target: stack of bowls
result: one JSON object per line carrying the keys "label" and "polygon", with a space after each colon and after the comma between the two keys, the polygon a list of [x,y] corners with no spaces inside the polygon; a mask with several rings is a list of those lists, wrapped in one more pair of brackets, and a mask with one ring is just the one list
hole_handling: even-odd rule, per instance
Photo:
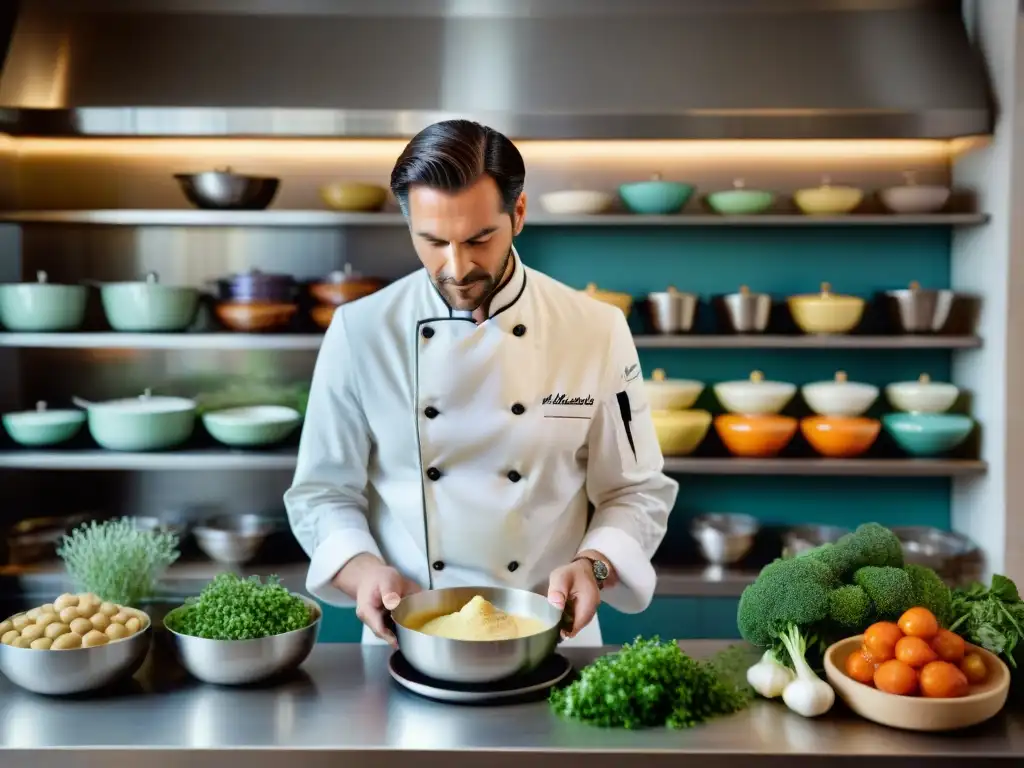
{"label": "stack of bowls", "polygon": [[814,382],[803,386],[801,392],[806,404],[818,415],[802,419],[800,425],[803,436],[815,451],[824,456],[832,458],[851,458],[862,455],[875,443],[882,427],[879,420],[862,416],[877,400],[880,391],[874,385],[848,381],[845,372],[838,371],[833,381]]}
{"label": "stack of bowls", "polygon": [[37,271],[36,282],[29,282],[0,285],[0,323],[10,332],[55,332],[77,330],[84,322],[88,289],[81,285],[65,285],[50,283],[46,271]]}
{"label": "stack of bowls", "polygon": [[321,280],[310,285],[309,290],[312,297],[317,303],[311,311],[311,317],[319,327],[326,330],[330,325],[337,307],[357,300],[378,291],[385,285],[385,281],[377,278],[364,277],[355,272],[349,263],[341,270],[332,272]]}
{"label": "stack of bowls", "polygon": [[766,458],[776,456],[791,442],[798,428],[797,419],[779,414],[796,394],[796,385],[784,382],[766,381],[760,371],[753,371],[748,380],[722,382],[714,385],[714,391],[721,404],[729,413],[715,417],[715,429],[728,451],[735,456],[749,458]]}
{"label": "stack of bowls", "polygon": [[288,325],[297,310],[295,299],[295,282],[292,276],[284,274],[270,274],[254,269],[243,273],[223,278],[217,281],[219,301],[215,310],[218,319],[230,329],[243,332],[254,332],[278,330]]}
{"label": "stack of bowls", "polygon": [[692,330],[697,308],[699,304],[698,294],[681,292],[673,286],[669,286],[666,291],[648,293],[647,302],[651,325],[657,334],[667,335],[690,332]]}
{"label": "stack of bowls", "polygon": [[741,285],[738,292],[714,297],[713,303],[720,325],[729,332],[739,334],[762,333],[767,329],[772,309],[772,299],[769,294],[751,292],[747,286]]}
{"label": "stack of bowls", "polygon": [[933,382],[927,374],[922,374],[917,381],[896,382],[887,386],[885,391],[890,404],[901,413],[884,414],[882,421],[886,430],[903,450],[914,457],[933,457],[950,452],[962,445],[974,428],[974,421],[968,415],[947,413],[957,401],[960,391],[954,384]]}
{"label": "stack of bowls", "polygon": [[854,330],[861,321],[865,306],[864,299],[854,296],[836,294],[832,293],[830,283],[821,283],[820,293],[790,296],[788,300],[788,305],[794,321],[802,331],[809,334],[826,335],[846,334]]}
{"label": "stack of bowls", "polygon": [[607,291],[599,289],[595,283],[589,283],[582,292],[591,297],[597,300],[617,307],[628,317],[632,307],[633,300],[631,295],[623,293]]}
{"label": "stack of bowls", "polygon": [[651,410],[656,433],[663,456],[685,456],[694,452],[705,438],[713,419],[707,410],[691,409],[706,386],[700,381],[667,378],[664,370],[658,369],[653,371],[651,379],[645,382],[645,389]]}
{"label": "stack of bowls", "polygon": [[158,274],[150,271],[142,281],[107,283],[100,284],[101,301],[107,321],[116,332],[180,332],[192,325],[198,311],[200,292],[194,287],[161,285]]}

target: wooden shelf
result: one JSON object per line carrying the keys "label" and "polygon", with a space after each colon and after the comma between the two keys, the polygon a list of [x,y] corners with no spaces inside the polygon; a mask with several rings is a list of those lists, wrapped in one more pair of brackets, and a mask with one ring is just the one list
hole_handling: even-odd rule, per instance
{"label": "wooden shelf", "polygon": [[905,350],[916,349],[956,349],[977,348],[983,344],[980,336],[898,335],[709,335],[692,334],[688,335],[639,335],[634,337],[637,348],[653,349],[657,348],[670,349],[879,349]]}
{"label": "wooden shelf", "polygon": [[987,463],[979,460],[947,459],[871,459],[781,458],[759,459],[729,458],[666,458],[664,471],[669,474],[680,475],[736,475],[883,477],[954,477],[983,475],[987,470]]}
{"label": "wooden shelf", "polygon": [[[0,211],[0,222],[31,224],[126,226],[259,227],[305,228],[351,226],[405,226],[406,221],[400,213],[349,213],[324,210],[303,210],[225,211],[190,209],[149,210],[145,209],[107,209],[103,210],[23,211]],[[622,213],[597,215],[557,216],[542,214],[528,218],[528,226],[616,227],[779,227],[868,226],[872,227],[975,226],[987,223],[989,215],[981,213],[960,213],[913,215],[881,214],[859,214],[840,216],[810,216],[788,213],[736,216],[696,213],[657,216]]]}

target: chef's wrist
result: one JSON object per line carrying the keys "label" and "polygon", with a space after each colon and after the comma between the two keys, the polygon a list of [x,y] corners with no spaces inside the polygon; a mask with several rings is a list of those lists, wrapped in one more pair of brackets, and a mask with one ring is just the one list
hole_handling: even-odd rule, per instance
{"label": "chef's wrist", "polygon": [[583,550],[578,552],[575,559],[586,563],[592,567],[594,562],[598,561],[604,564],[607,568],[608,574],[601,585],[605,589],[613,587],[617,584],[617,576],[615,568],[607,557],[602,553],[596,550]]}
{"label": "chef's wrist", "polygon": [[363,552],[352,557],[338,572],[332,580],[332,584],[341,591],[354,598],[361,582],[370,571],[385,565],[383,561],[373,553]]}

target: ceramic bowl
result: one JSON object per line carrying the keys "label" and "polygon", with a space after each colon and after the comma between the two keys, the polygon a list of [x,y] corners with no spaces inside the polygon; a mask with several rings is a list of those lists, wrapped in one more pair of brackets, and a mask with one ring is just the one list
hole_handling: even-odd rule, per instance
{"label": "ceramic bowl", "polygon": [[645,382],[645,390],[650,408],[655,411],[670,410],[681,410],[691,408],[702,392],[705,385],[699,381],[683,379],[668,379],[663,369],[657,369],[652,372],[652,378]]}
{"label": "ceramic bowl", "polygon": [[683,209],[693,193],[694,187],[689,184],[661,180],[660,175],[656,175],[649,181],[624,184],[619,187],[619,194],[626,208],[635,214],[662,215],[679,213]]}
{"label": "ceramic bowl", "polygon": [[724,408],[731,413],[751,415],[777,414],[791,401],[796,392],[796,385],[786,382],[766,381],[760,371],[753,371],[748,380],[721,382],[713,386],[714,393]]}
{"label": "ceramic bowl", "polygon": [[685,456],[694,452],[704,440],[709,430],[712,420],[711,414],[703,410],[651,410],[652,418],[661,451],[666,456]]}
{"label": "ceramic bowl", "polygon": [[771,208],[776,196],[771,192],[762,190],[746,189],[742,180],[736,179],[733,189],[714,192],[709,194],[706,199],[709,207],[716,212],[725,215],[752,215],[761,213]]}
{"label": "ceramic bowl", "polygon": [[539,199],[541,206],[548,214],[569,216],[576,215],[593,215],[603,213],[610,208],[614,200],[613,196],[605,192],[584,190],[564,190],[542,194]]}
{"label": "ceramic bowl", "polygon": [[817,416],[802,419],[800,423],[801,433],[814,450],[823,456],[831,458],[851,458],[859,456],[866,452],[876,441],[881,429],[881,422],[876,419],[857,417]]}
{"label": "ceramic bowl", "polygon": [[806,333],[827,335],[848,333],[856,328],[862,318],[866,302],[862,298],[832,293],[830,284],[822,283],[820,293],[791,296],[787,301],[793,320],[800,329]]}
{"label": "ceramic bowl", "polygon": [[301,415],[296,409],[277,405],[261,405],[231,408],[209,412],[203,415],[202,421],[209,434],[221,443],[234,447],[252,447],[268,445],[279,442],[289,436],[301,422]]}
{"label": "ceramic bowl", "polygon": [[931,457],[947,453],[957,448],[964,442],[974,429],[974,421],[969,416],[958,414],[936,413],[891,413],[883,416],[882,421],[886,430],[903,450],[915,457]]}
{"label": "ceramic bowl", "polygon": [[160,284],[156,273],[148,273],[144,281],[101,284],[100,289],[102,306],[108,322],[116,332],[170,332],[183,331],[193,323],[199,306],[199,290],[191,287],[172,286]]}
{"label": "ceramic bowl", "polygon": [[950,188],[938,185],[920,185],[916,183],[915,174],[911,172],[904,172],[905,185],[891,187],[878,192],[878,196],[882,204],[893,213],[904,214],[922,214],[939,212],[946,205],[951,195]]}
{"label": "ceramic bowl", "polygon": [[93,403],[75,398],[75,403],[86,409],[89,432],[94,440],[102,447],[109,450],[132,452],[164,450],[178,446],[188,440],[194,429],[197,405],[193,400],[177,397],[155,396],[147,389],[142,396]]}
{"label": "ceramic bowl", "polygon": [[951,383],[933,382],[927,374],[922,374],[917,381],[895,382],[885,387],[886,397],[895,409],[911,413],[942,413],[949,410],[955,403],[960,393],[960,389]]}
{"label": "ceramic bowl", "polygon": [[864,195],[861,189],[848,186],[833,186],[826,177],[819,187],[802,189],[795,192],[793,198],[796,205],[803,213],[811,215],[838,215],[850,213],[860,205]]}
{"label": "ceramic bowl", "polygon": [[838,371],[833,381],[820,381],[804,385],[801,389],[801,394],[808,407],[818,415],[844,417],[862,416],[875,403],[879,394],[879,388],[870,384],[848,381],[846,372]]}
{"label": "ceramic bowl", "polygon": [[601,290],[593,283],[589,283],[583,292],[595,299],[602,302],[618,307],[627,317],[631,311],[633,299],[629,294]]}
{"label": "ceramic bowl", "polygon": [[85,424],[87,417],[84,411],[76,409],[61,409],[49,410],[45,402],[37,402],[35,410],[3,414],[2,420],[3,426],[13,441],[27,447],[51,446],[66,442],[76,436]]}
{"label": "ceramic bowl", "polygon": [[365,277],[354,271],[350,264],[346,264],[343,269],[332,272],[319,281],[309,286],[309,292],[313,299],[323,304],[336,306],[351,302],[376,292],[385,286],[385,281],[379,278]]}
{"label": "ceramic bowl", "polygon": [[14,332],[51,332],[76,330],[84,323],[88,289],[81,285],[63,285],[50,283],[46,271],[37,271],[36,282],[29,282],[0,285],[0,323],[8,330]]}
{"label": "ceramic bowl", "polygon": [[797,419],[773,414],[750,415],[727,414],[717,416],[714,421],[716,431],[729,452],[735,456],[749,458],[767,458],[774,457],[790,444],[798,428]]}
{"label": "ceramic bowl", "polygon": [[277,330],[287,326],[298,309],[295,304],[277,303],[232,303],[226,302],[216,305],[215,312],[218,319],[226,326],[232,330],[243,332],[255,332]]}
{"label": "ceramic bowl", "polygon": [[375,212],[383,208],[387,200],[388,190],[384,187],[378,185],[359,182],[335,182],[321,187],[320,191],[321,199],[328,208],[339,211],[354,212]]}
{"label": "ceramic bowl", "polygon": [[855,680],[844,673],[848,656],[859,650],[863,643],[863,634],[836,642],[826,650],[824,660],[826,678],[840,699],[854,712],[865,719],[886,726],[905,730],[939,732],[956,730],[980,724],[998,714],[1006,704],[1010,685],[1010,671],[1001,659],[984,649],[970,644],[966,645],[967,650],[982,657],[988,670],[988,677],[983,683],[971,687],[967,696],[953,699],[939,699],[889,694]]}

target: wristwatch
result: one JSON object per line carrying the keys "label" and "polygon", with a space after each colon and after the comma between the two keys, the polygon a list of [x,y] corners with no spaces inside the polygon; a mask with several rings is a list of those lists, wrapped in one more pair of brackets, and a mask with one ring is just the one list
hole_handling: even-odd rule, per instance
{"label": "wristwatch", "polygon": [[582,555],[574,559],[574,562],[580,560],[586,560],[592,565],[592,572],[599,589],[603,589],[604,583],[610,573],[609,566],[603,561]]}

